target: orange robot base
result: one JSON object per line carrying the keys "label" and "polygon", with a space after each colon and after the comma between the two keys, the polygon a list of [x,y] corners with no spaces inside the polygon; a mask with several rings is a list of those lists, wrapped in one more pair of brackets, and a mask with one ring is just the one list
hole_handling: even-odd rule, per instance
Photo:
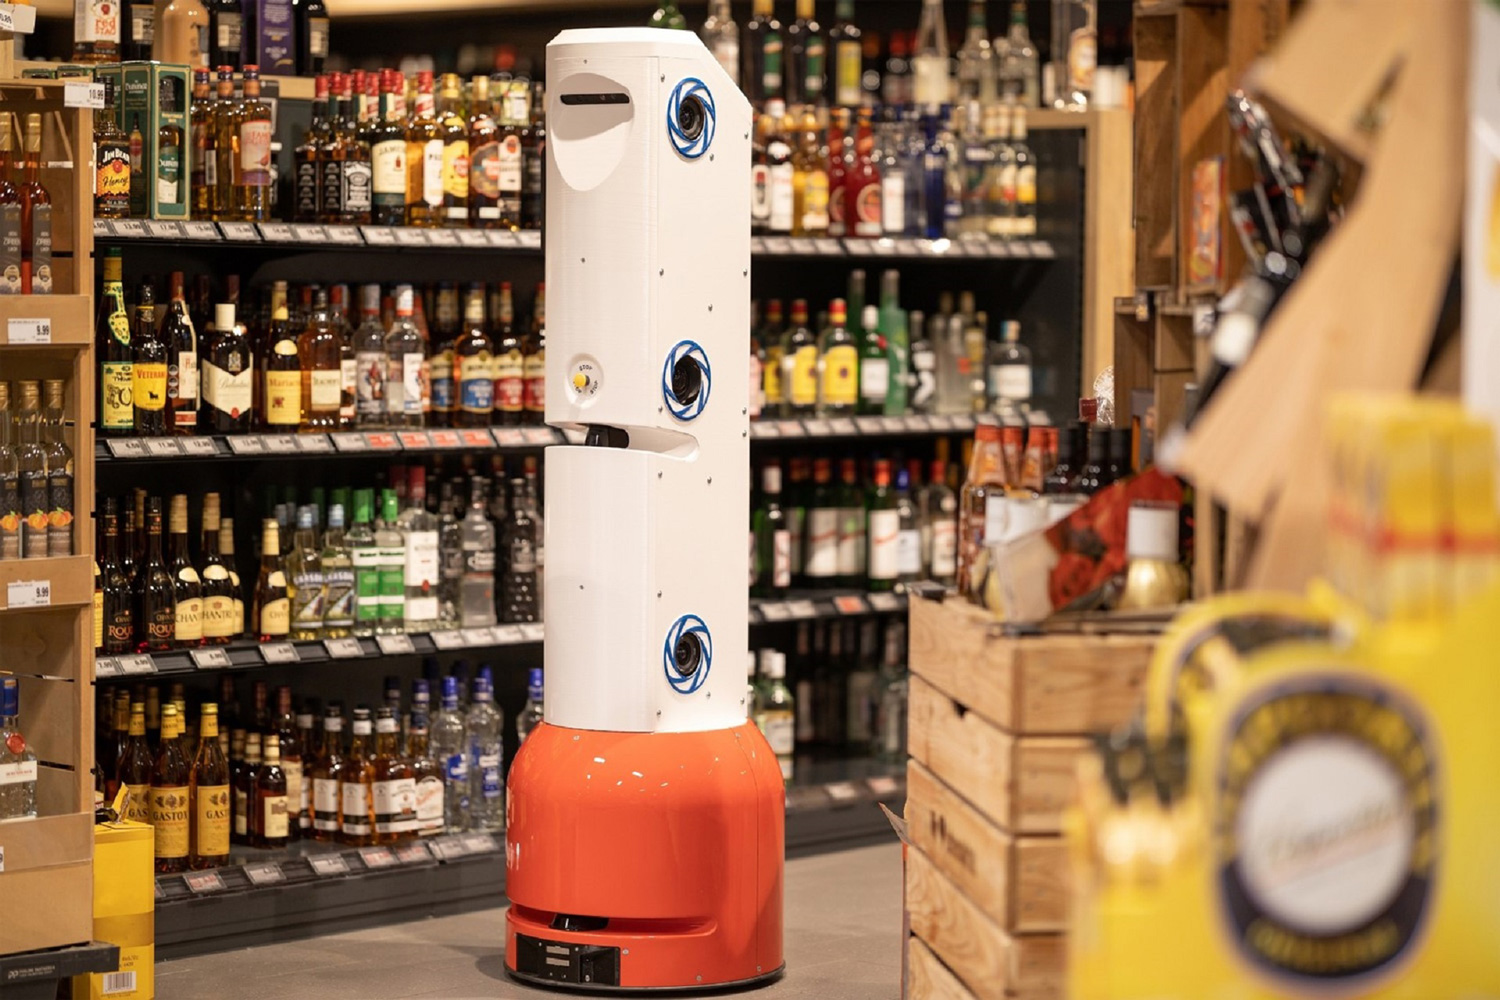
{"label": "orange robot base", "polygon": [[783,877],[785,792],[778,762],[759,730],[749,722],[731,729],[689,733],[635,733],[577,730],[542,724],[531,732],[513,763],[507,787],[507,875],[506,966],[512,976],[534,985],[589,991],[687,990],[756,984],[777,978],[783,967]]}

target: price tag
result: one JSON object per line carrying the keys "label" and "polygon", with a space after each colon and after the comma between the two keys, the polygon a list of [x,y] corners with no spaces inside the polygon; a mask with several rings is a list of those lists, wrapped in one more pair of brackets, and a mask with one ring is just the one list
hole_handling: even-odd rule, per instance
{"label": "price tag", "polygon": [[323,644],[330,658],[339,659],[357,658],[364,655],[362,646],[358,638],[350,637],[326,639]]}
{"label": "price tag", "polygon": [[51,587],[50,580],[34,580],[30,581],[12,581],[7,586],[7,607],[12,610],[20,608],[46,607],[51,605]]}
{"label": "price tag", "polygon": [[960,431],[972,431],[975,426],[975,419],[972,415],[964,414],[953,415],[951,419],[954,429]]}
{"label": "price tag", "polygon": [[879,797],[885,797],[897,794],[899,790],[899,785],[896,779],[890,776],[880,776],[867,779],[867,784],[873,794]]}
{"label": "price tag", "polygon": [[338,452],[363,452],[369,450],[369,446],[364,435],[356,432],[343,432],[330,434],[333,445]]}
{"label": "price tag", "polygon": [[348,864],[341,854],[323,854],[313,856],[308,859],[314,873],[321,877],[331,877],[349,874]]}
{"label": "price tag", "polygon": [[234,222],[222,222],[218,224],[226,240],[245,242],[260,242],[260,237],[254,225],[250,223]]}
{"label": "price tag", "polygon": [[219,232],[212,222],[202,221],[187,221],[180,224],[184,238],[199,241],[217,241],[221,238]]}
{"label": "price tag", "polygon": [[10,345],[41,345],[50,344],[52,339],[51,320],[43,318],[32,319],[28,318],[20,319],[13,318],[7,321],[7,337]]}
{"label": "price tag", "polygon": [[359,856],[367,869],[379,869],[393,867],[398,864],[396,856],[388,847],[368,847],[360,849]]}
{"label": "price tag", "polygon": [[815,253],[820,256],[844,256],[844,250],[839,240],[828,238],[821,238],[813,241]]}
{"label": "price tag", "polygon": [[857,786],[851,782],[839,782],[826,785],[825,789],[835,803],[846,803],[858,800],[861,796]]}
{"label": "price tag", "polygon": [[289,454],[298,452],[297,436],[288,434],[268,435],[263,438],[265,450],[273,454]]}
{"label": "price tag", "polygon": [[259,455],[267,452],[264,442],[259,436],[231,436],[226,439],[233,454],[240,455]]}
{"label": "price tag", "polygon": [[808,238],[794,238],[789,241],[792,253],[800,255],[814,255],[818,253],[818,241]]}
{"label": "price tag", "polygon": [[1012,251],[1012,245],[1005,241],[1001,240],[991,240],[984,246],[988,256],[992,258],[1007,258],[1020,255]]}
{"label": "price tag", "polygon": [[802,422],[805,429],[808,435],[816,437],[830,436],[833,432],[833,428],[829,420],[821,419],[810,419]]}
{"label": "price tag", "polygon": [[397,434],[402,447],[407,450],[424,450],[431,448],[431,441],[426,431],[408,431]]}
{"label": "price tag", "polygon": [[[3,22],[0,22],[0,29],[11,31],[22,34],[29,34],[35,31],[36,12],[34,7],[28,4],[6,3],[0,10],[3,14]],[[100,105],[75,105],[82,107],[102,107],[102,84],[100,88]]]}
{"label": "price tag", "polygon": [[362,226],[361,231],[366,243],[373,246],[393,246],[396,242],[395,231],[388,227]]}
{"label": "price tag", "polygon": [[250,882],[254,885],[259,887],[279,883],[285,881],[285,876],[278,863],[273,862],[262,862],[243,866],[243,871]]}
{"label": "price tag", "polygon": [[857,434],[857,429],[853,420],[849,418],[834,418],[829,421],[830,432],[835,435],[850,436]]}
{"label": "price tag", "polygon": [[98,237],[109,238],[114,237],[116,232],[113,220],[97,219],[94,222],[94,233],[97,239]]}
{"label": "price tag", "polygon": [[485,231],[473,229],[463,229],[455,231],[460,244],[466,247],[484,247],[490,245]]}
{"label": "price tag", "polygon": [[465,644],[462,636],[457,630],[440,630],[430,634],[431,639],[438,650],[451,650],[460,648]]}
{"label": "price tag", "polygon": [[482,834],[468,834],[463,837],[464,845],[470,854],[495,853],[498,849],[496,842],[492,835]]}
{"label": "price tag", "polygon": [[532,445],[540,445],[545,446],[555,443],[556,439],[553,429],[548,427],[533,427],[523,429],[522,433],[525,440]]}
{"label": "price tag", "polygon": [[296,446],[298,450],[304,453],[331,453],[334,449],[327,436],[322,434],[302,434],[295,437]]}
{"label": "price tag", "polygon": [[434,839],[430,845],[438,858],[442,860],[451,860],[465,856],[469,852],[462,837],[455,835],[446,835]]}
{"label": "price tag", "polygon": [[796,618],[813,618],[818,617],[818,611],[815,602],[811,600],[803,599],[788,602],[790,616]]}
{"label": "price tag", "polygon": [[369,432],[365,434],[365,441],[371,450],[384,451],[398,450],[401,445],[394,434],[387,432]]}
{"label": "price tag", "polygon": [[463,447],[472,448],[488,449],[494,444],[493,439],[487,430],[480,429],[466,429],[459,432]]}
{"label": "price tag", "polygon": [[753,421],[750,425],[750,433],[752,439],[763,439],[779,437],[779,426],[774,422]]}
{"label": "price tag", "polygon": [[526,641],[524,634],[519,626],[509,625],[504,625],[495,627],[496,645],[511,645],[520,644]]}
{"label": "price tag", "polygon": [[763,254],[765,251],[765,244],[763,239],[759,237],[752,237],[750,242],[751,254]]}
{"label": "price tag", "polygon": [[790,618],[790,610],[785,603],[775,602],[766,602],[758,606],[762,616],[766,621],[773,622],[784,621]]}
{"label": "price tag", "polygon": [[882,429],[888,433],[902,433],[906,428],[906,424],[903,417],[895,416],[880,417]]}
{"label": "price tag", "polygon": [[844,249],[850,256],[871,256],[875,251],[874,245],[868,239],[848,238],[843,243]]}
{"label": "price tag", "polygon": [[540,249],[541,245],[541,239],[542,233],[538,230],[524,230],[516,234],[518,245],[524,249]]}
{"label": "price tag", "polygon": [[541,623],[524,623],[519,626],[525,642],[538,642],[543,641],[545,634],[545,626]]}
{"label": "price tag", "polygon": [[513,249],[519,246],[519,240],[515,233],[509,231],[492,229],[485,230],[486,238],[490,247],[497,248]]}
{"label": "price tag", "polygon": [[183,231],[179,222],[167,220],[148,220],[145,224],[148,233],[152,238],[168,240],[180,240],[183,236]]}
{"label": "price tag", "polygon": [[926,432],[932,430],[932,425],[928,417],[921,415],[908,415],[901,418],[905,430],[909,432]]}
{"label": "price tag", "polygon": [[216,456],[220,453],[213,438],[201,437],[180,438],[178,442],[184,454],[192,456]]}
{"label": "price tag", "polygon": [[197,668],[202,669],[229,668],[232,664],[229,655],[225,650],[208,648],[191,650],[190,655]]}
{"label": "price tag", "polygon": [[113,677],[120,676],[122,672],[118,661],[112,657],[104,657],[96,660],[95,669],[96,678]]}
{"label": "price tag", "polygon": [[395,848],[395,855],[399,862],[404,865],[429,863],[434,859],[426,844],[421,841]]}
{"label": "price tag", "polygon": [[224,891],[226,887],[219,873],[215,871],[192,872],[184,875],[184,881],[190,891],[195,894],[203,894]]}
{"label": "price tag", "polygon": [[429,246],[428,234],[426,230],[414,227],[398,227],[394,231],[397,243],[404,246]]}
{"label": "price tag", "polygon": [[1051,259],[1055,257],[1055,250],[1051,243],[1047,241],[1038,240],[1031,243],[1031,257],[1042,259]]}
{"label": "price tag", "polygon": [[901,609],[901,599],[893,593],[871,593],[868,598],[871,608],[878,612],[893,612]]}
{"label": "price tag", "polygon": [[429,435],[431,444],[433,448],[447,449],[458,448],[462,446],[462,442],[458,433],[452,430],[432,430]]}
{"label": "price tag", "polygon": [[863,598],[858,595],[836,595],[834,599],[834,606],[841,614],[850,615],[860,615],[866,613],[868,608]]}
{"label": "price tag", "polygon": [[879,433],[882,429],[882,418],[874,416],[861,416],[854,419],[855,429],[861,434],[870,434]]}
{"label": "price tag", "polygon": [[793,420],[777,421],[778,432],[781,437],[786,438],[802,437],[806,433],[801,423]]}
{"label": "price tag", "polygon": [[494,629],[486,627],[479,627],[475,628],[465,628],[460,631],[464,645],[470,647],[487,647],[496,645],[497,641]]}
{"label": "price tag", "polygon": [[295,646],[288,642],[275,642],[263,644],[259,647],[262,658],[267,664],[283,664],[300,662],[300,657]]}
{"label": "price tag", "polygon": [[441,247],[458,247],[457,231],[449,229],[434,229],[427,232],[431,245]]}
{"label": "price tag", "polygon": [[896,253],[902,256],[920,256],[922,252],[922,245],[924,241],[920,241],[915,239],[899,239],[895,241]]}
{"label": "price tag", "polygon": [[140,654],[118,657],[122,676],[133,676],[154,674],[158,671],[155,662],[149,655]]}
{"label": "price tag", "polygon": [[293,232],[295,240],[302,243],[323,243],[328,241],[326,229],[322,226],[311,224],[301,224],[294,227]]}
{"label": "price tag", "polygon": [[410,637],[403,634],[383,635],[376,636],[376,643],[383,655],[396,655],[411,654],[416,651]]}
{"label": "price tag", "polygon": [[115,221],[115,235],[120,238],[145,238],[146,232],[143,223],[138,220],[121,219]]}
{"label": "price tag", "polygon": [[792,251],[792,242],[789,238],[783,237],[764,237],[764,248],[766,253],[772,255],[789,255]]}
{"label": "price tag", "polygon": [[346,245],[359,245],[363,243],[358,228],[351,226],[326,226],[325,231],[328,242]]}
{"label": "price tag", "polygon": [[182,455],[182,450],[178,441],[174,438],[146,438],[145,444],[148,454],[153,457],[176,457]]}
{"label": "price tag", "polygon": [[896,243],[893,239],[887,238],[882,238],[876,242],[872,248],[873,252],[876,256],[894,256],[897,251]]}
{"label": "price tag", "polygon": [[517,428],[494,428],[493,433],[496,443],[503,447],[521,447],[525,445],[525,438],[521,430]]}

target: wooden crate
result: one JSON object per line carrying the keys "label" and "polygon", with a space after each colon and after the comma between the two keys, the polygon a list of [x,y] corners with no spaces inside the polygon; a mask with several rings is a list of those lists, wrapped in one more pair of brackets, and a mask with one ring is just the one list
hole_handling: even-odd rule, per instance
{"label": "wooden crate", "polygon": [[906,904],[909,927],[905,987],[908,998],[1015,998],[1049,1000],[1063,996],[1069,890],[1067,853],[1061,833],[1064,813],[1073,800],[1077,759],[1091,747],[1089,735],[1127,722],[1141,700],[1153,636],[1080,635],[1010,638],[980,609],[960,603],[913,599],[910,606],[909,762],[905,822],[907,842]]}
{"label": "wooden crate", "polygon": [[[94,409],[91,114],[88,110],[64,108],[62,82],[0,80],[0,113],[43,113],[43,180],[53,200],[55,294],[0,298],[0,377],[8,381],[59,378],[65,382],[66,435],[74,456],[74,556],[0,562],[0,671],[18,676],[21,702],[21,728],[38,754],[38,818],[0,823],[0,899],[46,901],[25,909],[25,917],[0,924],[0,956],[85,942],[92,938],[93,788],[93,497]],[[45,583],[50,596],[43,606],[11,606],[11,584]],[[13,321],[44,320],[48,330],[47,343],[12,344]]]}

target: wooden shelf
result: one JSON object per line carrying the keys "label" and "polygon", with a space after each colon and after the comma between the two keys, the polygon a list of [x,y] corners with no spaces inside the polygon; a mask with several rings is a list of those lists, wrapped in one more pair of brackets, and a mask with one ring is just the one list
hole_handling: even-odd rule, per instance
{"label": "wooden shelf", "polygon": [[[36,559],[8,560],[0,563],[0,612],[41,610],[47,607],[92,606],[93,594],[92,558],[86,554],[71,557]],[[50,588],[50,595],[45,604],[10,607],[8,595],[12,586],[33,581],[47,583]]]}
{"label": "wooden shelf", "polygon": [[89,347],[93,335],[92,296],[86,295],[44,295],[0,296],[0,346],[54,346]]}

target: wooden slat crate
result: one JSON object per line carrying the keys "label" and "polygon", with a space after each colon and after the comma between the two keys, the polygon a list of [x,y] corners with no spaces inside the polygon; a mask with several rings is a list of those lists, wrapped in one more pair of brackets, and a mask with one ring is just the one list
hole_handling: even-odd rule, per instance
{"label": "wooden slat crate", "polygon": [[1063,996],[1069,889],[1066,850],[1061,834],[1064,810],[1072,803],[1077,758],[1090,748],[1089,735],[1125,723],[1139,704],[1154,636],[1083,635],[1007,638],[982,610],[956,602],[911,601],[910,652],[909,762],[905,824],[907,840],[906,904],[909,926],[906,995],[911,1000],[1054,1000]]}

